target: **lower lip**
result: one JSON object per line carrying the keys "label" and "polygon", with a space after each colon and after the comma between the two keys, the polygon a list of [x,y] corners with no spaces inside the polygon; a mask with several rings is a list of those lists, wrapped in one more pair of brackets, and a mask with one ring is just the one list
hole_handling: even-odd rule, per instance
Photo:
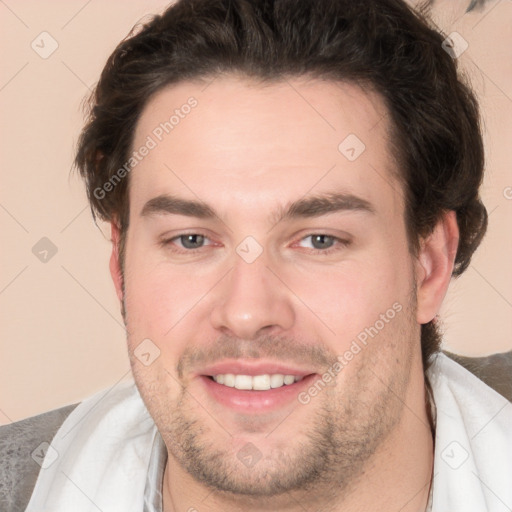
{"label": "lower lip", "polygon": [[267,390],[240,390],[219,384],[209,377],[205,376],[201,376],[200,378],[210,395],[217,402],[225,406],[244,413],[258,413],[270,411],[284,406],[294,401],[298,401],[298,395],[310,386],[311,381],[315,378],[316,374],[311,374],[299,381],[289,385],[285,385],[279,388],[274,388]]}

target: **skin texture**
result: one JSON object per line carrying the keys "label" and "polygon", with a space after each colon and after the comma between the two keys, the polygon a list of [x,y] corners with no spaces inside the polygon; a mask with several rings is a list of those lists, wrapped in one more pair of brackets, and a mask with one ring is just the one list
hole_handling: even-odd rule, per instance
{"label": "skin texture", "polygon": [[[415,260],[408,252],[401,187],[395,179],[396,166],[388,149],[389,120],[381,97],[350,84],[296,78],[263,86],[239,76],[225,75],[210,82],[182,82],[157,93],[146,106],[136,127],[133,148],[138,149],[161,123],[192,96],[198,103],[130,172],[130,215],[123,276],[120,269],[118,227],[112,223],[111,274],[126,312],[129,351],[135,380],[166,444],[169,456],[164,478],[164,510],[209,510],[425,510],[432,471],[433,445],[425,407],[425,389],[420,347],[420,324],[430,321],[438,312],[449,284],[459,234],[453,212],[445,214]],[[342,370],[305,405],[294,397],[278,407],[249,412],[219,403],[207,390],[199,374],[205,365],[223,360],[289,364],[319,378],[338,361],[345,361]],[[374,213],[350,209],[312,217],[278,220],[276,213],[298,199],[332,192],[349,193],[370,202]],[[216,211],[211,219],[143,210],[148,201],[165,194],[206,203]],[[357,336],[384,316],[389,319],[348,362],[346,356]],[[134,355],[134,350],[147,337],[160,351],[159,357],[146,367]],[[350,134],[355,134],[367,148],[352,162],[337,147]],[[250,235],[255,241],[248,251],[264,250],[249,264],[236,249]],[[205,236],[191,253],[179,235],[194,233]],[[260,458],[251,468],[240,461],[245,449]],[[385,314],[394,304],[399,311],[390,320]],[[328,235],[317,244],[314,234]]]}

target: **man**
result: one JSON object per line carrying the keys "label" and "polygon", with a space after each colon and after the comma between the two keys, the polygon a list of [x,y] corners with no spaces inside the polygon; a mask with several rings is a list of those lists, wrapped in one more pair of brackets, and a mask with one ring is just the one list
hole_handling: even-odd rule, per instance
{"label": "man", "polygon": [[64,421],[50,444],[27,510],[299,511],[304,510],[496,511],[511,508],[510,403],[439,351],[441,336],[436,318],[450,281],[466,269],[486,230],[487,216],[478,194],[483,172],[483,153],[476,101],[457,75],[453,59],[442,47],[443,38],[400,1],[181,0],[118,46],[106,65],[92,100],[91,115],[79,141],[76,164],[85,179],[93,213],[111,223],[113,249],[109,266],[125,320],[134,382],[84,400]]}

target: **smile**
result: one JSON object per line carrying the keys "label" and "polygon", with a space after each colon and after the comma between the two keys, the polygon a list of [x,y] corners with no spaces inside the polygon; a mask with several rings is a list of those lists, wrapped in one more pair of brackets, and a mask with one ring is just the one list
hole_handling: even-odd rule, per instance
{"label": "smile", "polygon": [[219,384],[240,390],[253,390],[264,391],[279,388],[300,381],[304,377],[300,376],[279,374],[264,374],[251,376],[238,374],[238,375],[229,373],[225,374],[212,375],[212,379]]}

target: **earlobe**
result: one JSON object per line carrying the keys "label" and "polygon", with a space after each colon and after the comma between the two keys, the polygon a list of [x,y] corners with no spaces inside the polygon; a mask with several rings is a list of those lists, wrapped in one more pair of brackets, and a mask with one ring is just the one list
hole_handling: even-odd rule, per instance
{"label": "earlobe", "polygon": [[417,298],[418,302],[417,315],[417,323],[424,324],[430,322],[438,312],[446,294],[451,278],[458,246],[459,232],[455,211],[447,211],[442,216],[434,230],[423,242],[418,256],[416,277],[417,281]]}
{"label": "earlobe", "polygon": [[112,221],[111,224],[111,231],[112,251],[109,266],[111,275],[116,291],[118,297],[121,302],[123,301],[123,276],[121,268],[120,255],[119,246],[120,248],[120,228],[116,222]]}

